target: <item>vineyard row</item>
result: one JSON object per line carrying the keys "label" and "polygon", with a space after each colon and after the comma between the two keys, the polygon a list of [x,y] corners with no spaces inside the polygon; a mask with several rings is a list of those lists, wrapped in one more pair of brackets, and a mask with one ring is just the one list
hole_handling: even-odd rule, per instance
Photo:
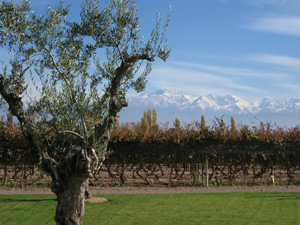
{"label": "vineyard row", "polygon": [[[249,129],[246,125],[234,130],[219,120],[217,125],[211,128],[201,127],[200,123],[194,123],[183,128],[161,129],[146,131],[141,128],[132,129],[118,128],[113,133],[109,146],[112,151],[107,157],[104,165],[100,172],[91,179],[92,184],[115,184],[124,185],[129,184],[162,185],[201,184],[214,183],[218,185],[225,184],[252,184],[276,182],[284,184],[299,183],[300,145],[300,131],[299,127],[288,129],[271,129],[263,124],[258,128]],[[4,184],[8,179],[9,170],[15,177],[20,176],[23,184],[23,178],[36,174],[35,178],[27,183],[34,182],[45,176],[36,171],[38,162],[30,156],[30,147],[25,144],[19,126],[4,126],[0,127],[0,163],[2,170],[1,179]]]}

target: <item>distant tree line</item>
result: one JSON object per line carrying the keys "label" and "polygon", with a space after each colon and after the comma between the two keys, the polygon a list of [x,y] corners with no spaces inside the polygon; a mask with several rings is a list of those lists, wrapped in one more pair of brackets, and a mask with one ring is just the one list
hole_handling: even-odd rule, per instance
{"label": "distant tree line", "polygon": [[[140,120],[135,123],[131,123],[127,122],[121,124],[121,128],[127,129],[130,130],[137,129],[141,129],[144,131],[156,130],[160,128],[157,122],[157,113],[155,109],[147,109],[149,110],[143,112],[143,116]],[[201,115],[200,125],[200,129],[202,130],[206,130],[207,129],[205,117],[204,115]],[[231,122],[230,129],[232,133],[236,133],[237,131],[235,120],[233,116],[231,116]],[[173,122],[173,126],[176,130],[181,128],[181,121],[180,121],[177,116]],[[223,115],[221,118],[225,126],[225,124],[223,120]],[[217,118],[215,119],[220,121],[222,121]]]}

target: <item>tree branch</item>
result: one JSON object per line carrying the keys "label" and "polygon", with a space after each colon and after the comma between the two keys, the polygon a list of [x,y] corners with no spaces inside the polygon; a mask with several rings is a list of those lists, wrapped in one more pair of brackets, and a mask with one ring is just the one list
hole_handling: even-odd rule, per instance
{"label": "tree branch", "polygon": [[58,132],[59,134],[66,133],[74,135],[78,137],[83,140],[85,144],[88,144],[83,136],[79,134],[76,132],[68,130],[63,130],[65,131],[60,131]]}
{"label": "tree branch", "polygon": [[[41,150],[36,142],[35,133],[35,127],[30,120],[26,116],[26,114],[23,108],[23,103],[21,99],[19,91],[15,93],[7,93],[4,86],[4,79],[3,75],[0,74],[0,92],[1,96],[5,99],[9,106],[9,109],[12,114],[17,117],[20,123],[22,128],[22,132],[25,138],[30,145],[30,146],[33,151],[33,155],[38,161],[42,156],[42,160],[43,168],[45,168],[52,171],[56,178],[57,177],[58,177],[57,163],[54,159],[49,156],[46,150]],[[21,89],[23,88],[22,84],[21,86],[20,84]],[[25,73],[28,68],[27,69],[23,71]]]}
{"label": "tree branch", "polygon": [[50,57],[56,69],[60,74],[64,74],[60,69],[57,64],[54,57],[50,51],[51,50],[48,50],[45,46],[44,49],[46,52]]}
{"label": "tree branch", "polygon": [[27,70],[31,68],[32,64],[30,64],[26,69],[21,72],[20,77],[24,77],[23,76]]}
{"label": "tree branch", "polygon": [[164,61],[166,62],[166,59],[162,57],[162,56],[158,54],[150,56],[149,54],[140,54],[136,55],[128,56],[125,58],[125,62],[130,63],[134,63],[138,61],[139,60],[146,60],[151,62],[155,61],[155,57],[159,57],[160,58]]}
{"label": "tree branch", "polygon": [[23,109],[23,102],[21,101],[21,97],[18,96],[22,93],[23,86],[21,84],[20,86],[16,92],[17,93],[8,93],[5,88],[4,83],[4,79],[3,75],[0,74],[0,93],[4,99],[5,99],[9,106],[9,109],[14,116],[16,116],[21,124],[30,124],[28,120],[25,117],[25,113]]}
{"label": "tree branch", "polygon": [[127,63],[126,62],[120,49],[118,43],[116,46],[120,55],[121,59],[123,63]]}

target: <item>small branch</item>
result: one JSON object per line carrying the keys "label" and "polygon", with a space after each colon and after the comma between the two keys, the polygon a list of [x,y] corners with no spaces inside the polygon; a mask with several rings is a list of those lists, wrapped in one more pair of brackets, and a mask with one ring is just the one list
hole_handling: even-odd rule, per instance
{"label": "small branch", "polygon": [[46,52],[50,57],[57,71],[63,76],[63,80],[65,81],[69,88],[70,86],[71,88],[69,81],[65,78],[64,74],[66,74],[62,71],[61,71],[56,62],[54,57],[51,52],[51,51],[44,47],[44,49]]}
{"label": "small branch", "polygon": [[88,142],[88,133],[85,121],[83,119],[83,124],[86,137],[86,142]]}
{"label": "small branch", "polygon": [[151,62],[155,61],[155,57],[160,57],[158,58],[162,59],[165,63],[167,59],[163,57],[159,54],[154,55],[150,56],[149,54],[143,54],[139,55],[134,55],[130,57],[127,57],[126,60],[127,63],[134,63],[139,60],[146,60]]}
{"label": "small branch", "polygon": [[32,64],[30,64],[26,69],[21,72],[20,77],[22,77],[24,75],[27,70],[31,68]]}
{"label": "small branch", "polygon": [[160,55],[154,55],[153,58],[156,57],[158,57],[165,62],[168,60]]}
{"label": "small branch", "polygon": [[140,55],[134,55],[129,57],[129,55],[126,59],[126,62],[129,63],[134,63],[139,60],[146,60],[151,62],[155,60],[154,57],[156,56],[151,56],[148,54],[144,54]]}
{"label": "small branch", "polygon": [[56,63],[55,59],[51,52],[50,53],[50,49],[49,51],[45,46],[44,49],[50,57],[55,67],[60,74],[64,74],[60,69]]}
{"label": "small branch", "polygon": [[119,45],[116,45],[117,48],[121,57],[123,63],[126,63],[126,61],[125,61],[121,51],[119,47]]}
{"label": "small branch", "polygon": [[83,124],[86,135],[88,134],[86,125],[84,120],[83,119]]}
{"label": "small branch", "polygon": [[87,143],[84,137],[76,132],[68,130],[64,130],[66,131],[60,131],[58,132],[59,134],[64,133],[72,134],[80,138],[84,141],[85,144],[87,144]]}

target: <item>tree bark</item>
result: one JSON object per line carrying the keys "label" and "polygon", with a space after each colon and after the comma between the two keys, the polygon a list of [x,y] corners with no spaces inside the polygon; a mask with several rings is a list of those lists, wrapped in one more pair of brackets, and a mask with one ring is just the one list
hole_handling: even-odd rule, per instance
{"label": "tree bark", "polygon": [[3,184],[5,187],[7,180],[7,165],[5,165],[4,168],[4,173]]}
{"label": "tree bark", "polygon": [[85,198],[87,199],[91,199],[92,198],[92,194],[89,190],[89,179],[87,179],[87,181],[85,183]]}
{"label": "tree bark", "polygon": [[70,150],[70,151],[67,155],[64,161],[63,161],[58,165],[54,165],[48,157],[46,153],[44,153],[44,167],[51,166],[51,175],[53,180],[51,184],[51,189],[56,195],[58,200],[57,205],[55,219],[57,225],[83,225],[84,207],[84,202],[86,198],[86,193],[88,182],[89,177],[91,177],[92,173],[98,169],[102,162],[97,155],[94,149],[86,149],[76,150]]}
{"label": "tree bark", "polygon": [[75,176],[67,180],[67,182],[62,184],[64,186],[60,190],[56,190],[57,201],[57,205],[55,219],[57,225],[83,225],[84,207],[85,193],[86,183],[88,179],[80,179]]}

